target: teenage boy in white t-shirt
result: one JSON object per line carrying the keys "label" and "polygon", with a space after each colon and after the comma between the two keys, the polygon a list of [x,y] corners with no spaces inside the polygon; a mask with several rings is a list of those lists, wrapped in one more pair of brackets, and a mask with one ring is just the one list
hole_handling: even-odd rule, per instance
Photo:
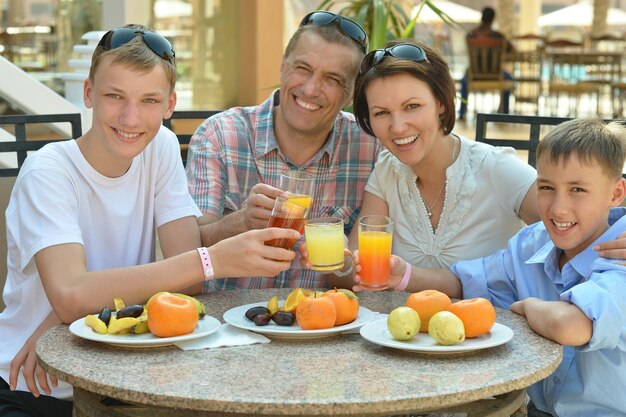
{"label": "teenage boy in white t-shirt", "polygon": [[[189,194],[176,135],[161,125],[162,120],[171,116],[176,102],[175,83],[176,75],[174,50],[165,38],[140,26],[128,26],[107,32],[93,54],[90,74],[84,85],[85,106],[93,109],[93,126],[80,139],[50,144],[28,158],[16,181],[6,213],[8,249],[8,273],[3,295],[6,306],[0,317],[0,416],[70,416],[72,407],[70,386],[50,378],[37,366],[34,351],[35,342],[45,330],[60,322],[67,323],[111,305],[114,297],[122,297],[128,304],[141,303],[158,291],[182,291],[192,294],[200,291],[205,280],[231,276],[274,275],[288,268],[295,252],[263,245],[265,240],[277,238],[300,238],[294,230],[272,228],[248,232],[220,242],[209,248],[202,248],[196,216],[201,214]],[[156,230],[165,260],[155,262]]]}

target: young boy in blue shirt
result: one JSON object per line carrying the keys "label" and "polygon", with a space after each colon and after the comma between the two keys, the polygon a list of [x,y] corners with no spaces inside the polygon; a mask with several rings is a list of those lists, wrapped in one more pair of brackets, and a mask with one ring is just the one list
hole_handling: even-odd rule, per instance
{"label": "young boy in blue shirt", "polygon": [[[626,229],[626,217],[609,221],[609,208],[620,206],[626,194],[626,181],[621,177],[626,155],[626,128],[615,121],[605,125],[601,120],[581,119],[563,123],[546,135],[537,148],[537,174],[538,204],[542,221],[524,228],[509,241],[508,248],[483,258],[458,262],[450,270],[413,268],[406,290],[412,292],[428,289],[437,289],[455,298],[487,297],[495,306],[506,308],[526,317],[530,326],[535,332],[564,346],[563,361],[552,375],[527,389],[532,402],[528,409],[541,411],[537,415],[549,415],[562,417],[623,416],[626,409],[626,369],[626,267],[618,262],[598,257],[593,247],[600,242],[614,239]],[[407,267],[405,262],[396,257],[392,262],[392,288],[402,278]]]}

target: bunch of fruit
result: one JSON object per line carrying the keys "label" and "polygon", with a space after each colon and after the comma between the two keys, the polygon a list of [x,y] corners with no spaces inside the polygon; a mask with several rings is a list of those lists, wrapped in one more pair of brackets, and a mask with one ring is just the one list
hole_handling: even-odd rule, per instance
{"label": "bunch of fruit", "polygon": [[484,298],[478,298],[463,300],[453,303],[447,295],[435,290],[426,290],[409,295],[406,305],[395,309],[390,313],[387,319],[387,329],[395,340],[406,341],[413,339],[418,332],[426,332],[438,343],[442,345],[454,345],[462,342],[467,338],[474,338],[489,332],[496,321],[496,313],[492,304]]}
{"label": "bunch of fruit", "polygon": [[99,314],[87,315],[85,319],[85,324],[97,333],[117,335],[126,334],[141,334],[150,332],[159,337],[170,337],[193,332],[199,320],[206,316],[206,309],[203,303],[193,297],[179,293],[159,292],[151,297],[145,305],[138,304],[125,306],[124,301],[118,297],[114,298],[115,312],[111,312],[109,307],[104,307]]}
{"label": "bunch of fruit", "polygon": [[358,297],[351,291],[343,289],[332,289],[325,292],[296,288],[287,297],[283,306],[279,307],[277,295],[271,298],[266,306],[255,306],[246,311],[245,316],[259,326],[268,325],[271,319],[279,326],[290,326],[297,322],[302,330],[324,329],[342,325],[352,322],[357,318],[359,309]]}

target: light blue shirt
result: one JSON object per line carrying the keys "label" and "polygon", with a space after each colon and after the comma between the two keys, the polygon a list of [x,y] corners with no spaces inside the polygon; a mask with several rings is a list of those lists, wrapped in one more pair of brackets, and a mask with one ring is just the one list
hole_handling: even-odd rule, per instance
{"label": "light blue shirt", "polygon": [[[626,267],[619,265],[614,261],[599,258],[592,248],[596,243],[615,239],[618,235],[626,230],[626,216],[619,219],[596,241],[572,259],[559,272],[558,261],[561,250],[555,247],[544,225],[540,222],[523,229],[510,240],[507,248],[484,258],[458,262],[452,268],[452,272],[462,281],[464,298],[485,297],[498,307],[509,308],[513,302],[530,297],[551,301],[567,301],[579,307],[593,322],[593,336],[587,344],[579,347],[564,346],[562,363],[553,374],[529,387],[528,393],[537,408],[559,417],[624,416],[626,411]],[[610,220],[624,213],[622,209],[616,209],[611,212]]]}

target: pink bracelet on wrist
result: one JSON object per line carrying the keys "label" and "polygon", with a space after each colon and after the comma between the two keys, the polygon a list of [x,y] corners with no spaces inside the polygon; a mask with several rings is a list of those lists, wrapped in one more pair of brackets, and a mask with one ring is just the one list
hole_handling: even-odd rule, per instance
{"label": "pink bracelet on wrist", "polygon": [[398,291],[404,291],[406,288],[409,282],[411,275],[412,269],[412,265],[407,262],[406,264],[407,266],[405,272],[401,281],[394,289]]}
{"label": "pink bracelet on wrist", "polygon": [[204,276],[204,280],[207,281],[213,279],[214,275],[214,270],[210,256],[206,247],[197,248],[198,253],[199,253],[203,268]]}

